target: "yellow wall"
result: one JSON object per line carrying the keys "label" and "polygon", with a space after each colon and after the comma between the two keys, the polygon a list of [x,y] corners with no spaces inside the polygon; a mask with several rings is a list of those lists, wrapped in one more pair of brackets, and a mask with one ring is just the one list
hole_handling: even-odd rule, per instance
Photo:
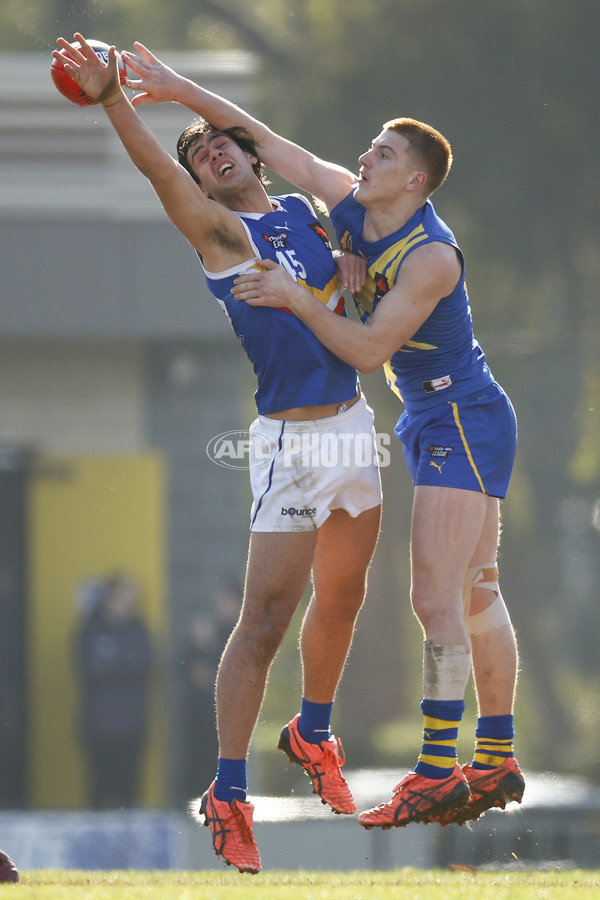
{"label": "yellow wall", "polygon": [[[27,651],[29,663],[29,803],[37,808],[78,808],[86,804],[85,773],[77,732],[78,679],[72,664],[72,636],[79,612],[77,602],[81,586],[86,580],[121,571],[131,574],[142,587],[143,609],[159,648],[165,644],[166,624],[165,472],[162,458],[155,453],[130,456],[38,456],[28,498],[29,588]],[[166,725],[160,668],[153,686],[151,710],[151,731],[143,782],[144,805],[159,808],[164,802]]]}

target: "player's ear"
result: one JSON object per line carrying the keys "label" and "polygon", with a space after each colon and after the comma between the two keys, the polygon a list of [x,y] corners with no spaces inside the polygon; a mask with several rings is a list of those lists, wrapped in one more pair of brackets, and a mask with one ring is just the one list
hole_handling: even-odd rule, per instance
{"label": "player's ear", "polygon": [[428,179],[427,173],[423,171],[416,171],[412,176],[407,185],[407,190],[414,191],[421,190],[425,186]]}

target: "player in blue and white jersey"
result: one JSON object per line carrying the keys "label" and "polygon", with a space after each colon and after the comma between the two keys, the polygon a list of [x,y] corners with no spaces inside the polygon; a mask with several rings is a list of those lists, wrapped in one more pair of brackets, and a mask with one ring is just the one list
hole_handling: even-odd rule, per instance
{"label": "player in blue and white jersey", "polygon": [[[178,161],[166,152],[120,88],[113,47],[106,66],[80,35],[81,50],[74,49],[62,38],[57,43],[72,59],[63,58],[65,68],[91,96],[100,101],[133,163],[151,182],[170,219],[199,255],[210,289],[226,309],[234,329],[254,367],[258,382],[256,399],[259,416],[251,427],[251,474],[253,501],[245,588],[240,616],[220,660],[216,688],[219,758],[216,778],[202,799],[200,808],[218,854],[241,871],[257,873],[262,865],[253,832],[253,805],[247,800],[246,757],[262,701],[270,666],[312,574],[314,591],[303,621],[300,639],[303,673],[302,710],[283,728],[279,747],[306,771],[324,802],[340,813],[353,813],[357,807],[341,771],[344,760],[341,742],[330,734],[331,709],[365,594],[367,571],[378,537],[381,491],[372,413],[361,393],[356,370],[325,348],[308,327],[287,309],[253,309],[232,299],[233,280],[242,273],[277,264],[331,314],[343,319],[344,311],[335,264],[327,237],[309,203],[297,195],[269,198],[252,140],[237,129],[219,130],[203,121],[190,125],[178,140]],[[144,60],[128,54],[138,69]],[[150,80],[142,84],[149,100]]]}
{"label": "player in blue and white jersey", "polygon": [[[415,486],[411,535],[412,607],[423,629],[423,745],[414,771],[399,783],[391,800],[358,817],[364,827],[405,825],[412,821],[462,822],[477,818],[485,809],[521,799],[525,784],[514,755],[513,707],[518,664],[516,638],[498,583],[497,556],[500,538],[500,500],[505,496],[514,461],[517,439],[516,417],[509,399],[493,376],[473,332],[463,256],[450,229],[436,214],[429,197],[444,183],[453,157],[448,140],[430,125],[408,118],[389,121],[360,159],[359,177],[279,136],[230,102],[194,84],[179,82],[164,99],[175,99],[222,127],[241,126],[251,132],[263,161],[281,176],[321,200],[328,209],[342,247],[364,258],[366,278],[352,266],[345,282],[354,295],[362,323],[334,316],[275,264],[266,261],[263,270],[237,278],[233,296],[253,306],[272,306],[283,301],[338,357],[368,373],[384,365],[388,382],[405,405],[396,427]],[[471,666],[474,674],[479,707],[474,758],[462,771],[457,762],[457,738]]]}

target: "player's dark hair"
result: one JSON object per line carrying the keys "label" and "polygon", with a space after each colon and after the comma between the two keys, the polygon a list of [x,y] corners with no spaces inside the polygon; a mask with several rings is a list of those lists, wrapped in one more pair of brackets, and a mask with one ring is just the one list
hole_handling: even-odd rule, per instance
{"label": "player's dark hair", "polygon": [[188,159],[188,151],[199,136],[214,134],[224,134],[234,141],[244,153],[256,157],[257,161],[252,167],[255,174],[261,183],[265,186],[269,183],[265,172],[264,165],[259,159],[256,147],[256,143],[251,134],[244,128],[236,125],[226,129],[219,129],[200,117],[185,128],[177,142],[177,154],[179,162],[199,185],[200,180],[191,168]]}
{"label": "player's dark hair", "polygon": [[442,134],[430,125],[411,118],[403,117],[389,121],[382,126],[386,130],[393,130],[406,138],[409,143],[411,150],[428,175],[427,187],[430,194],[439,188],[445,180],[451,168],[453,157],[450,143]]}

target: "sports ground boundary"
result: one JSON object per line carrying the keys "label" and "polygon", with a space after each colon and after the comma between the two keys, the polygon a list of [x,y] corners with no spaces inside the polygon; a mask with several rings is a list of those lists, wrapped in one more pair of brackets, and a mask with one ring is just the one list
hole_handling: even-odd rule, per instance
{"label": "sports ground boundary", "polygon": [[[336,816],[313,796],[255,797],[255,831],[265,870],[389,870],[405,867],[432,869],[451,866],[498,867],[561,867],[594,868],[600,858],[600,789],[575,779],[548,774],[526,775],[527,788],[522,807],[512,803],[505,812],[491,810],[477,822],[459,828],[415,825],[399,829],[366,831],[358,825],[355,816]],[[224,867],[212,851],[208,830],[198,825],[186,811],[117,810],[108,812],[70,811],[0,811],[0,844],[19,862],[20,868],[30,870],[49,868],[93,870],[125,869],[208,870]],[[391,792],[397,772],[366,770],[348,774],[360,809],[382,800]]]}

